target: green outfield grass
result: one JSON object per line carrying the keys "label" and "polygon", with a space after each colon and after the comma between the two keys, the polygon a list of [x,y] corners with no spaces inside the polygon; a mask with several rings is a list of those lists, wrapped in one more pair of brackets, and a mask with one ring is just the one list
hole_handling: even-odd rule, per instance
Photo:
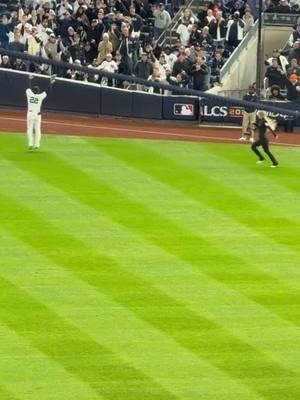
{"label": "green outfield grass", "polygon": [[0,134],[0,400],[300,400],[300,148],[271,147],[280,163],[280,168],[271,170],[269,161],[259,166],[248,145],[216,144],[54,136],[44,136],[41,151],[27,152],[25,135]]}

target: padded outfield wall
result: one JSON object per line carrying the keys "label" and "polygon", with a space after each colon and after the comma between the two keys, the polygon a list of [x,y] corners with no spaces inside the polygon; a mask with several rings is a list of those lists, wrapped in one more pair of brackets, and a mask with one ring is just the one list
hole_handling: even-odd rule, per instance
{"label": "padded outfield wall", "polygon": [[[34,75],[34,85],[39,85],[42,90],[47,90],[48,94],[43,106],[43,110],[48,111],[93,115],[98,116],[102,115],[161,120],[172,120],[220,123],[240,124],[243,113],[243,106],[226,103],[225,98],[202,98],[194,96],[181,96],[152,94],[136,91],[106,87],[91,83],[58,78],[53,86],[49,90],[49,78],[41,75]],[[22,109],[26,110],[26,102],[25,91],[29,84],[28,73],[5,69],[0,69],[0,107]],[[289,102],[280,102],[277,106],[281,108],[298,110],[300,105]],[[300,118],[295,123],[300,127]],[[274,104],[274,102],[264,102],[264,104]],[[278,118],[278,113],[272,115]],[[285,118],[284,113],[281,118]]]}

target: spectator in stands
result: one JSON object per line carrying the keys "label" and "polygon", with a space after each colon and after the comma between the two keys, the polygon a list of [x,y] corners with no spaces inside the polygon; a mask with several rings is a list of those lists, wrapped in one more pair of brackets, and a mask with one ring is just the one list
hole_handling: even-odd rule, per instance
{"label": "spectator in stands", "polygon": [[197,22],[197,19],[193,14],[190,8],[186,8],[182,11],[181,16],[179,22],[180,23],[187,23],[188,25],[192,25]]}
{"label": "spectator in stands", "polygon": [[62,45],[60,41],[58,41],[54,33],[51,33],[47,42],[44,47],[44,51],[47,57],[50,59],[58,61],[60,60],[60,54],[62,50]]}
{"label": "spectator in stands", "polygon": [[84,58],[84,51],[83,44],[80,39],[80,36],[77,32],[76,34],[75,32],[73,41],[69,48],[70,53],[73,60],[80,60],[81,64],[83,62]]}
{"label": "spectator in stands", "polygon": [[[136,64],[134,70],[136,77],[147,80],[152,73],[153,71],[153,64],[152,62],[148,60],[148,56],[147,53],[143,52],[141,56],[141,58]],[[138,84],[137,86],[137,90],[144,91],[145,87],[142,85]]]}
{"label": "spectator in stands", "polygon": [[226,41],[229,46],[234,49],[234,48],[238,46],[240,42],[243,39],[245,22],[240,18],[240,14],[237,10],[228,22],[227,25]]}
{"label": "spectator in stands", "polygon": [[276,10],[276,8],[275,4],[271,1],[273,0],[265,0],[263,8],[264,8],[264,12],[269,13],[274,13]]}
{"label": "spectator in stands", "polygon": [[220,71],[224,65],[225,64],[225,60],[222,56],[222,55],[219,51],[215,51],[214,56],[212,60],[211,69],[211,74],[213,78],[213,82],[219,82]]}
{"label": "spectator in stands", "polygon": [[43,44],[46,44],[47,40],[48,42],[49,34],[54,32],[49,28],[49,21],[47,17],[45,17],[44,19],[43,17],[41,24],[37,26],[38,30],[38,34],[41,39]]}
{"label": "spectator in stands", "polygon": [[247,7],[246,9],[245,7],[245,11],[243,17],[244,18],[242,18],[245,25],[244,26],[244,35],[248,33],[252,28],[254,25],[254,17],[253,17],[251,8]]}
{"label": "spectator in stands", "polygon": [[187,21],[185,20],[179,22],[179,25],[176,31],[177,34],[179,35],[180,41],[184,46],[187,46],[189,44],[191,32],[192,32],[192,26],[194,26]]}
{"label": "spectator in stands", "polygon": [[26,44],[26,42],[28,38],[31,34],[32,25],[27,22],[28,20],[28,16],[24,14],[21,18],[21,22],[17,25],[18,30],[19,28],[20,36],[20,42],[24,44]]}
{"label": "spectator in stands", "polygon": [[41,38],[38,35],[38,28],[35,26],[33,26],[31,31],[31,35],[28,37],[26,45],[27,50],[28,54],[38,56],[36,55],[40,55],[41,48],[42,42]]}
{"label": "spectator in stands", "polygon": [[277,61],[278,66],[282,69],[284,73],[286,73],[286,69],[289,64],[289,63],[285,56],[283,55],[282,54],[282,50],[280,49],[274,49],[272,53],[272,57],[268,58],[266,61],[265,65],[268,65],[266,66],[272,65],[273,59],[276,59]]}
{"label": "spectator in stands", "polygon": [[37,14],[37,13],[36,9],[32,9],[30,15],[28,19],[28,23],[33,27],[37,27],[40,23],[40,18]]}
{"label": "spectator in stands", "polygon": [[290,60],[294,58],[297,59],[297,62],[300,66],[300,41],[299,39],[295,41],[292,48],[289,53],[288,58]]}
{"label": "spectator in stands", "polygon": [[109,40],[109,35],[108,33],[104,33],[103,35],[103,39],[104,40],[100,41],[98,48],[98,57],[97,55],[98,64],[100,64],[106,59],[106,55],[111,53],[113,49],[112,43]]}
{"label": "spectator in stands", "polygon": [[[100,40],[101,39],[105,28],[102,21],[101,20],[101,24],[97,19],[92,19],[90,27],[87,30],[87,38],[91,43],[95,43],[95,44],[98,48]],[[114,53],[117,49],[119,43],[118,36],[117,39],[117,43],[115,43],[113,38],[112,37],[117,31],[117,30],[115,23],[114,26],[112,24],[108,32],[109,36],[109,41],[112,43],[113,47],[113,51]]]}
{"label": "spectator in stands", "polygon": [[209,73],[209,71],[208,67],[206,63],[206,58],[204,57],[198,57],[196,64],[194,64],[191,68],[191,74],[193,78],[193,89],[197,90],[204,91],[208,89],[207,81],[207,77]]}
{"label": "spectator in stands", "polygon": [[129,14],[133,28],[134,31],[137,35],[139,37],[144,24],[142,17],[138,14],[136,12],[136,7],[132,4],[129,8]]}
{"label": "spectator in stands", "polygon": [[208,9],[207,12],[207,14],[203,21],[203,26],[210,26],[210,23],[216,19],[214,15],[213,16],[213,12],[212,9]]}
{"label": "spectator in stands", "polygon": [[293,31],[290,36],[288,42],[289,46],[292,47],[294,43],[298,40],[300,40],[300,24],[295,24],[293,28]]}
{"label": "spectator in stands", "polygon": [[280,89],[280,87],[276,85],[273,85],[270,89],[270,93],[269,100],[280,101],[284,101],[285,99],[285,97],[281,94]]}
{"label": "spectator in stands", "polygon": [[0,68],[5,68],[9,69],[11,68],[11,64],[8,56],[7,55],[3,55],[5,56],[2,56],[2,59],[0,64]]}
{"label": "spectator in stands", "polygon": [[56,7],[56,13],[59,18],[60,18],[68,13],[72,14],[73,12],[73,8],[71,4],[66,0],[62,0]]}
{"label": "spectator in stands", "polygon": [[[154,67],[152,73],[148,78],[148,81],[159,82],[161,81],[160,77],[160,73],[158,68]],[[163,94],[163,90],[159,88],[150,86],[148,90],[148,93],[152,93]]]}
{"label": "spectator in stands", "polygon": [[119,48],[118,50],[122,56],[122,62],[121,60],[122,65],[123,73],[127,75],[131,75],[133,71],[133,66],[135,63],[137,58],[137,54],[139,49],[138,47],[138,43],[137,39],[131,36],[129,30],[129,26],[127,22],[122,22],[121,27],[121,36]]}
{"label": "spectator in stands", "polygon": [[115,54],[119,47],[120,41],[119,39],[120,33],[118,29],[117,24],[114,22],[110,24],[108,32],[107,32],[109,36],[109,41],[111,42],[112,46],[112,54]]}
{"label": "spectator in stands", "polygon": [[190,71],[190,64],[186,57],[185,53],[179,53],[179,54],[176,61],[175,61],[172,72],[172,75],[176,77],[178,75],[176,74],[182,73],[183,70],[187,75],[188,75]]}
{"label": "spectator in stands", "polygon": [[226,16],[226,10],[227,12],[225,5],[224,5],[222,0],[215,0],[213,6],[212,5],[213,15],[216,17],[217,12],[221,11],[225,19]]}
{"label": "spectator in stands", "polygon": [[276,85],[282,88],[284,87],[284,80],[283,78],[285,74],[284,73],[283,69],[279,67],[278,63],[277,58],[273,58],[272,61],[272,65],[269,66],[266,71],[265,76],[268,80],[268,87],[270,87],[274,85]]}
{"label": "spectator in stands", "polygon": [[56,17],[55,12],[50,6],[49,2],[43,2],[45,3],[41,4],[37,10],[37,15],[39,16],[40,20],[44,20],[42,19],[46,18],[48,19],[48,23],[50,28],[55,28],[51,25],[53,25],[53,21],[55,17]]}
{"label": "spectator in stands", "polygon": [[298,77],[296,74],[292,74],[289,78],[285,77],[285,83],[287,91],[287,100],[296,102],[300,101],[300,82]]}
{"label": "spectator in stands", "polygon": [[27,66],[23,60],[19,58],[17,58],[14,62],[12,67],[14,70],[23,71],[27,71]]}
{"label": "spectator in stands", "polygon": [[296,76],[300,77],[300,67],[297,62],[297,59],[293,58],[294,59],[291,59],[290,67],[287,69],[287,73],[286,73],[288,80],[292,74],[296,74]]}
{"label": "spectator in stands", "polygon": [[85,14],[85,7],[81,6],[77,9],[75,16],[75,18],[77,22],[81,27],[86,29],[87,28],[90,26],[90,23],[87,16]]}
{"label": "spectator in stands", "polygon": [[86,64],[91,64],[93,61],[97,56],[97,48],[94,42],[92,42],[86,41],[84,45],[84,59]]}
{"label": "spectator in stands", "polygon": [[[73,80],[84,81],[86,77],[84,73],[80,71],[73,69],[69,69],[66,74],[66,77]],[[74,61],[74,64],[79,66],[81,65],[81,61],[79,59]]]}
{"label": "spectator in stands", "polygon": [[224,45],[220,44],[216,46],[216,51],[220,52],[222,56],[222,59],[223,57],[226,61],[229,58],[231,53],[230,53],[228,49],[225,49]]}
{"label": "spectator in stands", "polygon": [[11,19],[9,20],[7,16],[4,14],[2,17],[0,24],[0,47],[7,49],[9,44],[9,32],[12,32],[14,25],[11,21]]}
{"label": "spectator in stands", "polygon": [[161,53],[158,60],[156,58],[156,60],[153,67],[158,69],[160,73],[160,79],[163,81],[167,80],[166,79],[166,70],[169,69],[169,66],[166,61],[164,53]]}
{"label": "spectator in stands", "polygon": [[215,46],[218,44],[224,44],[225,36],[226,38],[227,25],[225,20],[222,16],[222,11],[218,11],[216,14],[215,20],[211,21],[209,27],[209,31],[213,40]]}
{"label": "spectator in stands", "polygon": [[168,46],[167,45],[164,49],[165,58],[172,72],[174,64],[177,59],[177,57],[175,53],[170,50],[172,49]]}
{"label": "spectator in stands", "polygon": [[[92,74],[88,74],[87,77],[88,82],[95,83],[99,83],[100,81],[100,76],[99,74],[91,73]],[[97,61],[96,57],[92,62],[92,63],[88,65],[89,68],[98,69],[99,71],[100,67],[97,62]]]}
{"label": "spectator in stands", "polygon": [[290,6],[287,0],[280,0],[278,5],[275,8],[275,12],[277,13],[281,13],[288,14],[292,11],[291,10]]}
{"label": "spectator in stands", "polygon": [[[106,55],[106,59],[100,64],[99,69],[100,70],[106,71],[112,73],[117,73],[118,71],[118,66],[114,59],[113,61],[112,55],[113,54],[109,53]],[[101,85],[104,86],[113,86],[113,79],[111,78],[106,77],[102,77],[101,81]]]}
{"label": "spectator in stands", "polygon": [[[171,71],[167,71],[167,82],[171,85],[176,87],[187,88],[189,80],[187,75],[184,71],[181,73],[176,75],[176,77],[175,77],[171,75]],[[180,93],[175,90],[172,89],[171,91],[173,95],[180,95]]]}
{"label": "spectator in stands", "polygon": [[159,3],[159,6],[155,5],[153,6],[154,26],[154,37],[157,38],[168,28],[171,22],[171,17],[168,11],[165,10],[165,6],[163,3]]}
{"label": "spectator in stands", "polygon": [[213,44],[213,40],[209,32],[209,27],[205,26],[202,30],[200,40],[200,46],[203,46],[208,50],[212,49]]}
{"label": "spectator in stands", "polygon": [[15,27],[13,32],[13,42],[12,40],[9,44],[9,50],[19,52],[24,52],[25,50],[25,46],[22,42],[21,44],[21,39],[20,30],[16,27]]}
{"label": "spectator in stands", "polygon": [[190,35],[189,40],[189,46],[200,46],[201,38],[201,32],[198,28],[198,26],[197,24],[193,24],[192,26]]}
{"label": "spectator in stands", "polygon": [[294,14],[299,14],[300,12],[300,1],[298,0],[290,0],[289,4],[290,4],[291,9],[291,13]]}

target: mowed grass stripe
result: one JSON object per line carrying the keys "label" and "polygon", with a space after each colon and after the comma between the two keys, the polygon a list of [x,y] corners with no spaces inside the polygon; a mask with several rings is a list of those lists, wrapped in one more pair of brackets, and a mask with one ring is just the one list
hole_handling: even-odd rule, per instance
{"label": "mowed grass stripe", "polygon": [[[179,156],[175,161],[172,149],[173,142],[169,147],[164,144],[159,147],[152,143],[148,146],[142,141],[127,141],[124,151],[128,150],[127,157],[134,163],[135,159],[140,160],[140,168],[147,171],[157,179],[170,185],[190,197],[201,202],[250,228],[254,229],[271,238],[278,243],[289,246],[300,253],[300,241],[294,241],[294,233],[300,230],[300,219],[289,218],[288,210],[281,210],[272,197],[262,204],[259,200],[259,192],[254,179],[249,189],[241,191],[238,183],[243,180],[236,171],[233,177],[234,182],[230,185],[230,179],[224,180],[229,176],[224,174],[224,168],[222,164],[222,157],[214,162],[215,168],[209,163],[209,156],[205,149],[222,145],[206,144],[204,148],[201,144],[191,144],[195,150],[199,148],[199,153],[191,151],[192,160],[203,157],[202,162],[191,162],[186,152],[183,161]],[[282,188],[279,184],[277,192],[278,201]],[[230,151],[230,145],[223,145],[224,151]],[[201,168],[202,164],[206,164],[206,169]],[[121,151],[117,156],[122,157]],[[275,169],[270,171],[275,173]]]}
{"label": "mowed grass stripe", "polygon": [[[134,193],[135,198],[150,206],[152,199],[162,213],[169,218],[186,226],[196,235],[199,231],[206,239],[217,242],[231,254],[241,259],[240,263],[233,264],[230,269],[225,265],[209,265],[210,273],[219,274],[223,282],[235,287],[247,296],[263,305],[282,304],[297,304],[300,298],[299,287],[299,280],[300,274],[297,264],[299,257],[299,253],[288,247],[277,243],[262,233],[257,232],[254,228],[247,227],[216,210],[210,208],[207,203],[200,200],[192,199],[188,200],[186,195],[164,182],[154,181],[150,176],[157,178],[158,173],[151,174],[154,168],[150,165],[141,163],[137,157],[141,157],[144,161],[143,153],[132,152],[130,147],[129,152],[125,144],[121,148],[110,146],[101,151],[101,143],[95,142],[99,152],[99,157],[105,164],[118,164],[119,173],[117,178],[113,177],[111,185],[124,188],[127,194]],[[107,182],[110,178],[110,174],[102,169],[101,178]],[[290,315],[284,317],[299,325],[298,313],[297,317]],[[83,154],[83,163],[91,172],[91,166]],[[267,260],[265,258],[266,246],[270,249]],[[130,182],[129,177],[135,173],[136,178]],[[161,162],[161,170],[165,173],[165,165]],[[162,192],[166,195],[163,199],[158,198]],[[242,286],[240,279],[246,280]],[[152,188],[147,192],[146,185]],[[107,152],[114,157],[107,156]],[[175,175],[180,174],[176,170]],[[251,259],[251,266],[248,260]],[[140,169],[145,172],[140,173]]]}
{"label": "mowed grass stripe", "polygon": [[[250,150],[249,148],[241,150],[240,146],[231,146],[229,151],[224,151],[219,146],[209,145],[207,149],[209,155],[212,160],[222,157],[227,180],[229,185],[233,184],[230,174],[226,171],[228,166],[229,170],[238,169],[241,175],[246,174],[245,179],[241,180],[241,192],[248,187],[250,183],[248,179],[255,180],[257,190],[254,197],[258,200],[266,193],[270,196],[270,206],[279,208],[279,210],[288,210],[288,215],[299,220],[299,203],[295,197],[299,197],[300,189],[298,184],[300,177],[300,148],[289,148],[273,147],[272,151],[281,159],[280,166],[275,172],[269,168],[269,164],[265,163],[260,165],[255,165],[243,162],[245,157]],[[251,169],[251,175],[248,176],[249,169]],[[252,194],[247,189],[248,195]],[[197,162],[197,160],[191,160],[191,162]],[[284,191],[284,197],[281,196]]]}
{"label": "mowed grass stripe", "polygon": [[[146,369],[155,371],[157,375],[157,380],[162,382],[162,386],[169,387],[170,391],[176,392],[185,398],[196,399],[201,398],[205,399],[233,395],[233,398],[260,399],[259,394],[253,394],[250,389],[231,379],[221,372],[187,353],[181,348],[171,342],[164,336],[157,333],[141,323],[137,323],[131,315],[112,303],[109,308],[103,309],[98,295],[93,294],[91,307],[80,308],[81,301],[74,296],[79,295],[85,298],[92,295],[80,286],[77,294],[76,286],[68,290],[62,283],[69,284],[68,279],[61,279],[65,276],[53,264],[40,268],[42,260],[37,260],[38,266],[36,268],[36,256],[32,254],[31,260],[23,274],[18,273],[17,265],[10,273],[10,278],[24,284],[27,290],[32,291],[34,295],[41,297],[42,301],[56,308],[58,313],[63,313],[67,320],[82,324],[82,330],[91,333],[112,346],[124,354],[135,354],[136,362],[142,365]],[[141,395],[138,391],[130,394],[131,382],[123,378],[125,382],[120,382],[119,374],[117,383],[124,396],[129,399]],[[155,394],[156,385],[150,386],[151,382],[143,381],[143,387],[144,393],[143,398],[156,398]],[[65,353],[62,349],[61,357],[65,357],[75,349],[69,349],[68,336],[64,341]],[[174,398],[170,395],[166,396],[164,390],[160,389],[157,394],[157,398]],[[112,385],[116,384],[115,367],[112,361],[112,368],[111,375]],[[3,244],[9,245],[8,236],[2,236]],[[51,283],[55,289],[45,288],[45,282]],[[139,375],[134,372],[132,379],[139,380]],[[117,399],[123,397],[112,389]],[[20,249],[21,253],[28,254],[28,249]],[[102,360],[99,360],[99,368],[103,369]],[[14,297],[18,301],[20,296],[15,292]],[[39,333],[35,329],[30,335],[35,335]],[[56,295],[50,299],[52,289]],[[43,324],[44,318],[39,317],[39,322]],[[52,331],[51,326],[47,326],[49,333]],[[138,342],[140,336],[145,343]],[[129,368],[120,364],[120,368]],[[109,387],[109,378],[105,384]],[[37,315],[36,306],[33,312]],[[32,274],[28,282],[30,270]],[[160,298],[155,299],[159,304]],[[33,224],[34,231],[37,224]],[[36,338],[33,344],[37,345]],[[118,345],[115,340],[121,341]],[[2,288],[3,293],[8,292]],[[74,335],[79,336],[75,330]],[[87,352],[86,357],[91,356]],[[86,365],[81,364],[82,369]],[[30,306],[25,303],[24,307]],[[8,309],[7,314],[12,310]],[[153,296],[157,295],[154,291]]]}
{"label": "mowed grass stripe", "polygon": [[173,399],[177,398],[166,391],[152,380],[125,362],[111,351],[103,346],[66,319],[59,316],[56,312],[37,300],[26,291],[2,278],[0,282],[1,293],[5,296],[5,306],[0,311],[0,320],[19,335],[27,340],[37,349],[60,364],[68,371],[78,378],[78,382],[84,382],[92,388],[99,394],[99,398],[112,399],[134,399],[140,395],[147,399]]}
{"label": "mowed grass stripe", "polygon": [[1,400],[18,400],[18,398],[13,396],[13,395],[4,388],[3,386],[4,385],[0,386],[0,396]]}
{"label": "mowed grass stripe", "polygon": [[[122,258],[121,264],[128,264],[128,269],[131,270],[135,267],[131,263],[132,257],[140,253],[139,246],[144,248],[147,246],[146,252],[154,256],[160,249],[156,248],[151,249],[144,240],[139,240],[139,238],[136,234],[133,238],[129,233],[124,232],[124,228],[114,224],[110,221],[100,217],[83,206],[78,208],[75,202],[68,201],[64,196],[62,198],[59,191],[54,191],[50,199],[48,199],[47,207],[38,207],[38,202],[34,203],[30,195],[29,200],[27,191],[23,189],[21,194],[22,185],[19,185],[18,197],[21,202],[34,210],[39,210],[42,216],[48,213],[50,219],[55,219],[59,221],[65,216],[66,218],[65,227],[70,230],[74,231],[74,224],[76,224],[76,236],[83,241],[88,237],[87,244],[102,248],[105,253],[110,253],[114,256],[116,255],[118,259]],[[276,280],[271,278],[267,275],[253,273],[252,279],[259,282],[263,285],[268,281],[269,286],[277,284],[289,294],[292,288],[288,286],[286,287]],[[223,289],[221,294],[230,304],[250,302],[246,299],[236,293]],[[139,267],[135,269],[137,274],[148,274],[147,280],[151,279],[152,272],[155,265],[146,266],[141,273],[140,268],[141,262],[145,263],[144,259],[137,259],[136,262]],[[183,269],[185,267],[185,271],[177,271],[180,275],[180,279],[188,273],[193,280],[197,275],[191,270],[186,268],[183,263],[179,268]],[[201,278],[201,284],[202,286],[205,279],[208,285],[216,286],[219,293],[221,290],[216,281],[208,280],[202,273]],[[172,269],[168,272],[174,274],[174,263],[176,263],[176,258],[165,258],[165,264],[172,264]],[[7,175],[8,183],[15,176],[19,176],[23,172],[17,169],[11,172],[11,177]],[[111,249],[111,242],[114,238],[112,236],[117,235],[119,246],[115,246]],[[41,186],[41,181],[38,185],[44,193],[50,194],[50,189],[46,186]],[[130,259],[124,259],[124,249],[130,252]],[[160,284],[161,272],[159,270],[159,279],[153,281],[156,285]],[[28,179],[25,174],[20,180],[27,182]],[[130,241],[134,243],[134,248],[127,246]],[[59,204],[62,208],[62,212],[58,214]],[[176,197],[176,192],[172,192],[172,198]],[[83,222],[93,220],[93,225],[89,222],[86,224]],[[160,251],[160,257],[166,256]],[[53,210],[49,206],[49,202],[52,204]],[[124,166],[120,166],[120,169],[124,170]],[[135,191],[133,187],[127,189]],[[4,186],[8,191],[10,187]],[[98,236],[94,238],[94,233]],[[106,240],[106,245],[102,244]],[[32,184],[37,186],[37,183]],[[107,234],[109,237],[106,239]]]}
{"label": "mowed grass stripe", "polygon": [[[269,164],[260,164],[245,162],[250,149],[235,145],[229,145],[228,151],[220,146],[212,144],[208,144],[205,150],[212,165],[221,160],[224,171],[224,178],[229,187],[234,188],[237,184],[237,180],[240,175],[244,178],[239,180],[239,190],[244,193],[246,197],[253,198],[259,203],[268,200],[268,206],[272,209],[283,213],[288,205],[288,216],[294,218],[299,219],[299,206],[295,199],[299,196],[300,190],[297,184],[300,178],[300,148],[286,148],[274,147],[275,151],[284,159],[282,166],[275,170],[271,169]],[[193,153],[190,159],[184,157],[179,161],[184,161],[196,168],[197,164],[199,169],[199,161]],[[211,176],[218,181],[220,176],[213,170]],[[247,190],[252,186],[256,187],[256,191]]]}
{"label": "mowed grass stripe", "polygon": [[[64,400],[68,398],[76,400],[101,400],[102,398],[90,387],[78,379],[50,357],[39,351],[21,336],[17,335],[15,331],[0,323],[0,373],[1,379],[0,396],[1,400],[19,399],[22,400]],[[8,307],[12,313],[10,317],[12,319],[15,314],[13,310],[9,307],[10,300],[8,297]],[[6,295],[5,298],[5,305],[0,308],[6,308]],[[24,319],[28,312],[26,309],[23,318]],[[2,291],[2,298],[7,293]],[[19,307],[15,303],[15,308]]]}

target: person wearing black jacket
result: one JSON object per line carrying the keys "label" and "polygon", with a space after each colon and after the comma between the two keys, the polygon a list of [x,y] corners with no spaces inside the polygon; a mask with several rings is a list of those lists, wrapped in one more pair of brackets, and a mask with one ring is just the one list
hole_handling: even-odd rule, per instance
{"label": "person wearing black jacket", "polygon": [[218,11],[216,14],[216,18],[210,22],[209,27],[209,31],[213,39],[215,44],[224,42],[226,35],[227,28],[227,24],[225,20],[222,16],[222,12]]}
{"label": "person wearing black jacket", "polygon": [[193,89],[197,90],[204,91],[208,89],[207,84],[207,76],[209,73],[208,67],[206,64],[206,58],[204,57],[198,57],[197,63],[193,65],[190,72],[193,77]]}
{"label": "person wearing black jacket", "polygon": [[261,146],[272,162],[271,168],[275,168],[278,166],[278,162],[274,156],[269,149],[269,142],[267,136],[268,129],[270,130],[276,139],[278,137],[275,131],[274,121],[267,117],[266,112],[262,111],[257,111],[257,117],[256,122],[254,125],[254,129],[257,129],[259,137],[251,146],[252,151],[257,155],[259,159],[256,163],[262,163],[265,159],[261,153],[257,148],[257,147]]}
{"label": "person wearing black jacket", "polygon": [[[253,125],[256,121],[256,109],[250,105],[244,106],[244,110],[242,124],[242,135],[240,139],[238,140],[250,140],[253,144],[254,140],[254,134]],[[246,101],[250,102],[257,103],[258,99],[258,98],[252,85],[248,87],[250,88],[249,89],[247,94],[243,96],[243,100]],[[250,133],[249,131],[250,128]]]}

